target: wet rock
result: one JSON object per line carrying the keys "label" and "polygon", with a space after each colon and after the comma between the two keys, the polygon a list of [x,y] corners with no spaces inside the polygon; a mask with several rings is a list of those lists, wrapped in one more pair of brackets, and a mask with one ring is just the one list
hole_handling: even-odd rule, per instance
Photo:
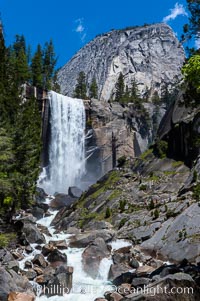
{"label": "wet rock", "polygon": [[79,231],[81,230],[75,227],[69,227],[66,231],[67,234],[74,234],[75,235],[80,234],[81,231]]}
{"label": "wet rock", "polygon": [[70,240],[69,246],[72,247],[80,248],[84,248],[86,247],[97,238],[103,238],[105,242],[107,242],[111,241],[115,234],[115,232],[111,230],[100,230],[98,231],[94,230],[94,231],[87,233],[80,234],[73,237]]}
{"label": "wet rock", "polygon": [[25,237],[29,243],[36,243],[40,244],[45,243],[45,239],[43,235],[40,232],[36,225],[32,224],[25,224],[22,230],[22,231],[25,235]]}
{"label": "wet rock", "polygon": [[39,254],[35,255],[35,256],[33,260],[32,259],[33,264],[38,265],[40,267],[41,267],[45,268],[47,265],[47,261],[46,263],[44,256],[42,254]]}
{"label": "wet rock", "polygon": [[101,298],[97,298],[93,301],[107,301],[107,299]]}
{"label": "wet rock", "polygon": [[81,189],[75,186],[71,187],[69,187],[68,192],[69,196],[71,196],[73,198],[80,198],[83,192]]}
{"label": "wet rock", "polygon": [[67,249],[68,247],[68,246],[65,240],[60,240],[58,241],[49,241],[49,245],[50,244],[59,249],[64,250],[62,249]]}
{"label": "wet rock", "polygon": [[125,296],[129,294],[130,294],[131,290],[131,284],[127,283],[122,283],[117,289],[118,293],[120,293],[120,295]]}
{"label": "wet rock", "polygon": [[59,250],[56,249],[54,250],[48,255],[47,260],[51,263],[58,262],[67,263],[67,258],[66,254],[61,253]]}
{"label": "wet rock", "polygon": [[37,206],[35,206],[31,211],[34,217],[38,220],[42,218],[43,218],[45,211],[41,208]]}
{"label": "wet rock", "polygon": [[108,279],[114,283],[116,285],[121,285],[123,283],[131,283],[132,280],[136,273],[130,272],[130,267],[126,266],[123,264],[114,264],[112,265],[111,265],[108,277]]}
{"label": "wet rock", "polygon": [[33,248],[29,245],[25,247],[26,252],[28,253],[32,253],[33,252]]}
{"label": "wet rock", "polygon": [[33,267],[33,263],[32,262],[27,260],[25,263],[25,268],[32,268]]}
{"label": "wet rock", "polygon": [[42,188],[38,187],[37,186],[35,195],[36,201],[38,204],[42,203],[46,201],[47,194],[46,193]]}
{"label": "wet rock", "polygon": [[[72,283],[73,267],[61,266],[60,266],[56,269],[54,277],[51,278],[46,287],[45,292],[48,297],[55,295],[63,295],[63,290],[60,290],[60,288],[63,288],[65,293],[69,293],[72,287]],[[48,289],[52,287],[56,288],[55,289],[54,291]]]}
{"label": "wet rock", "polygon": [[24,272],[23,274],[30,280],[32,280],[37,277],[37,274],[35,270],[33,269],[29,269],[29,270]]}
{"label": "wet rock", "polygon": [[8,301],[33,301],[35,300],[35,296],[33,295],[28,294],[24,293],[16,292],[11,292],[8,297]]}
{"label": "wet rock", "polygon": [[69,208],[70,208],[72,204],[76,201],[76,198],[74,198],[70,196],[65,194],[59,193],[60,194],[56,194],[55,198],[51,201],[50,206],[52,208],[58,210],[64,207],[66,208],[64,209]]}
{"label": "wet rock", "polygon": [[55,248],[52,243],[48,242],[50,243],[47,244],[42,247],[42,253],[45,257],[49,255],[49,254],[55,250]]}
{"label": "wet rock", "polygon": [[137,278],[133,278],[132,282],[132,286],[137,287],[143,287],[149,284],[150,283],[150,279],[148,278],[141,277]]}
{"label": "wet rock", "polygon": [[113,292],[111,293],[107,293],[105,294],[106,300],[111,301],[118,301],[123,299],[123,296],[121,295],[117,292]]}
{"label": "wet rock", "polygon": [[84,251],[82,255],[83,268],[85,272],[95,279],[97,277],[98,273],[99,265],[102,259],[108,257],[110,254],[110,250],[107,246],[103,238],[96,238],[95,241],[90,244]]}

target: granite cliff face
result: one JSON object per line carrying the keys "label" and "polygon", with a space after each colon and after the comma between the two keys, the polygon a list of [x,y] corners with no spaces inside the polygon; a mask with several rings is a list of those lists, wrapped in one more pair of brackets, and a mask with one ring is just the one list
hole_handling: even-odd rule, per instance
{"label": "granite cliff face", "polygon": [[66,65],[61,68],[58,74],[58,81],[61,87],[61,93],[72,97],[76,82],[79,72],[84,71],[86,75],[87,82],[89,87],[94,76],[98,86],[98,98],[104,100],[109,100],[113,95],[115,91],[115,85],[120,73],[124,75],[125,84],[130,87],[133,79],[137,82],[141,94],[145,94],[146,90],[150,91],[150,96],[156,89],[159,93],[162,86],[167,84],[172,86],[181,79],[181,74],[180,70],[184,60],[184,51],[172,30],[169,26],[163,23],[121,30],[114,30],[98,36],[86,45],[79,51],[72,58]]}

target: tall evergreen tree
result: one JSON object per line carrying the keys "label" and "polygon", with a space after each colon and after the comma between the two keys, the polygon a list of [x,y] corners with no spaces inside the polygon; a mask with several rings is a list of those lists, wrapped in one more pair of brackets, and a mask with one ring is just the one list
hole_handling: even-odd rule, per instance
{"label": "tall evergreen tree", "polygon": [[52,38],[49,43],[45,43],[44,53],[43,64],[43,87],[46,89],[51,89],[52,85],[52,79],[54,75],[54,70],[57,60],[57,59],[55,56],[54,46],[53,43]]}
{"label": "tall evergreen tree", "polygon": [[90,87],[89,92],[89,97],[92,98],[96,98],[97,100],[98,96],[98,88],[95,77],[93,77]]}
{"label": "tall evergreen tree", "polygon": [[42,88],[43,86],[43,64],[42,49],[40,45],[39,46],[38,44],[37,49],[32,59],[31,65],[32,77],[32,82],[33,86],[38,86],[36,87]]}
{"label": "tall evergreen tree", "polygon": [[86,79],[85,73],[82,71],[81,71],[78,76],[77,80],[77,84],[76,84],[74,92],[74,96],[75,98],[86,99],[87,97]]}
{"label": "tall evergreen tree", "polygon": [[122,72],[120,72],[118,79],[115,86],[116,91],[115,96],[115,101],[119,102],[123,102],[124,92],[125,87],[124,82],[124,78]]}
{"label": "tall evergreen tree", "polygon": [[139,100],[139,93],[136,81],[135,80],[134,78],[132,81],[131,91],[130,95],[132,102]]}

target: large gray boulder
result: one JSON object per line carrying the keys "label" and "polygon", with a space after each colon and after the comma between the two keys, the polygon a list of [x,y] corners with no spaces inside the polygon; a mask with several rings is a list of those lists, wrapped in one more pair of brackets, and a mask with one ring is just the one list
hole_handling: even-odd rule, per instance
{"label": "large gray boulder", "polygon": [[95,241],[90,244],[84,251],[82,255],[82,258],[83,268],[85,272],[95,279],[97,277],[100,263],[103,258],[109,257],[110,253],[110,249],[106,244],[104,240],[105,239],[98,237],[100,238],[96,238]]}

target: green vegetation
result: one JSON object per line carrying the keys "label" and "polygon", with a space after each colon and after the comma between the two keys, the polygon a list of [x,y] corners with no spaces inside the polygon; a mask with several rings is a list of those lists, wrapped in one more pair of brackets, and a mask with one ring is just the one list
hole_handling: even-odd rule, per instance
{"label": "green vegetation", "polygon": [[108,206],[106,209],[105,215],[105,219],[108,219],[111,215],[111,210]]}
{"label": "green vegetation", "polygon": [[144,160],[148,159],[149,155],[151,155],[153,151],[153,148],[150,148],[148,149],[140,155],[140,159]]}
{"label": "green vegetation", "polygon": [[82,71],[81,71],[78,76],[77,81],[77,82],[74,92],[74,97],[76,98],[85,99],[87,98],[87,94],[86,79],[85,73]]}
{"label": "green vegetation", "polygon": [[158,139],[155,144],[154,147],[154,154],[158,157],[162,159],[166,158],[168,149],[168,142],[164,141],[165,140],[160,140]]}
{"label": "green vegetation", "polygon": [[193,195],[194,199],[198,202],[200,201],[200,183],[197,183],[196,186],[193,187]]}
{"label": "green vegetation", "polygon": [[174,167],[174,168],[182,166],[184,163],[181,161],[175,161],[172,163],[172,167]]}
{"label": "green vegetation", "polygon": [[127,218],[122,218],[119,224],[118,229],[120,229],[124,226],[127,221]]}
{"label": "green vegetation", "polygon": [[120,200],[119,206],[120,212],[124,212],[126,204],[127,204],[127,201],[125,200]]}
{"label": "green vegetation", "polygon": [[0,248],[4,248],[9,246],[7,245],[9,245],[11,241],[16,239],[16,234],[14,233],[2,233],[4,234],[0,234]]}
{"label": "green vegetation", "polygon": [[124,166],[126,162],[126,156],[124,156],[126,155],[122,156],[116,161],[118,162],[117,166],[120,167]]}
{"label": "green vegetation", "polygon": [[139,188],[139,190],[146,191],[147,189],[147,185],[145,184],[141,184]]}
{"label": "green vegetation", "polygon": [[1,216],[5,212],[14,213],[16,208],[26,208],[32,202],[39,173],[41,146],[41,116],[37,100],[33,96],[25,100],[22,96],[24,92],[23,84],[27,83],[43,89],[51,89],[55,86],[56,75],[55,68],[56,60],[54,50],[53,42],[46,43],[43,50],[39,44],[35,53],[31,56],[30,46],[27,46],[24,36],[16,35],[14,43],[7,48],[5,44],[2,28],[0,25],[0,56],[1,60],[0,69],[0,160],[0,207]]}
{"label": "green vegetation", "polygon": [[154,219],[157,219],[159,216],[159,210],[157,209],[155,209],[154,214]]}
{"label": "green vegetation", "polygon": [[90,99],[93,98],[97,99],[98,97],[98,88],[97,83],[95,77],[93,77],[90,87],[89,91],[89,95]]}

